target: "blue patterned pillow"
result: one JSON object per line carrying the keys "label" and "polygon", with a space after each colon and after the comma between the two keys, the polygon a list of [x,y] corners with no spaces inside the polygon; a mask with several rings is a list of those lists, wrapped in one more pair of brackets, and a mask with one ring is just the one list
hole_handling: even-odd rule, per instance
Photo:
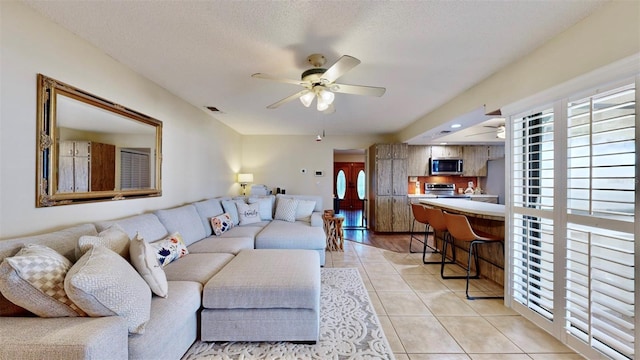
{"label": "blue patterned pillow", "polygon": [[162,240],[157,241],[149,244],[154,247],[156,255],[160,264],[164,267],[173,261],[177,260],[182,257],[183,257],[189,253],[182,237],[177,231],[168,237]]}
{"label": "blue patterned pillow", "polygon": [[225,232],[231,229],[235,225],[231,217],[228,213],[225,213],[211,218],[210,221],[213,232],[216,236],[220,236]]}

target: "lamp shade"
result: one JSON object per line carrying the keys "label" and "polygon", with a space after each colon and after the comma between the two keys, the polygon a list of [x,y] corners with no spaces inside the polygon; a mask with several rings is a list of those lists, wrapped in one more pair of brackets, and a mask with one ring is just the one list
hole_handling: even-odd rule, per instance
{"label": "lamp shade", "polygon": [[311,104],[315,96],[315,93],[311,91],[309,91],[300,97],[300,100],[305,107],[309,107]]}
{"label": "lamp shade", "polygon": [[253,174],[249,173],[239,173],[238,176],[238,183],[244,184],[253,182]]}

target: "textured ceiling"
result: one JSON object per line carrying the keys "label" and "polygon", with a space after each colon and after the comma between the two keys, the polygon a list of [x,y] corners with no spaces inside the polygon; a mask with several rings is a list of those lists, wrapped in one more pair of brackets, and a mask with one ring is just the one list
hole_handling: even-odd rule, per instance
{"label": "textured ceiling", "polygon": [[[406,1],[400,2],[358,1],[34,1],[24,1],[37,11],[95,45],[109,55],[199,108],[214,106],[222,111],[212,116],[243,134],[305,134],[313,136],[325,129],[327,134],[385,134],[397,132],[498,70],[522,57],[594,11],[603,1]],[[298,86],[250,78],[256,72],[294,79],[309,67],[305,60],[312,52],[325,54],[329,66],[344,53],[358,58],[363,62],[339,79],[340,83],[387,87],[385,95],[379,98],[336,93],[335,114],[321,114],[295,100],[271,111],[265,107],[302,89]]]}

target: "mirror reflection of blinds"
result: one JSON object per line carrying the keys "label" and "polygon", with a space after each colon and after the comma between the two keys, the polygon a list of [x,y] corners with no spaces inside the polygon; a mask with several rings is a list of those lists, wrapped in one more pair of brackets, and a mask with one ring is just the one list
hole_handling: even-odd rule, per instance
{"label": "mirror reflection of blinds", "polygon": [[120,152],[121,156],[121,189],[143,189],[150,188],[150,154],[147,152],[138,151],[131,149],[126,149],[122,148]]}
{"label": "mirror reflection of blinds", "polygon": [[635,196],[635,157],[636,147],[635,130],[636,124],[635,83],[603,93],[568,103],[567,123],[568,127],[567,155],[568,159],[567,180],[567,277],[566,288],[567,310],[567,329],[572,335],[611,358],[618,359],[634,359],[635,312],[634,237],[633,231]]}
{"label": "mirror reflection of blinds", "polygon": [[553,162],[554,152],[554,112],[551,108],[529,115],[519,115],[513,121],[513,162],[512,166],[513,188],[513,227],[512,231],[513,245],[513,295],[515,300],[549,320],[553,320],[554,311],[553,236],[554,166]]}

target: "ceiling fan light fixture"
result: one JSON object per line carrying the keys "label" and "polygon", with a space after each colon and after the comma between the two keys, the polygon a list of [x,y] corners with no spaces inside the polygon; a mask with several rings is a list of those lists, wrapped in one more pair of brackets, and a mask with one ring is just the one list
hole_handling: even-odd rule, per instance
{"label": "ceiling fan light fixture", "polygon": [[318,92],[318,97],[322,99],[322,101],[328,105],[332,104],[335,98],[335,94],[333,92],[329,91],[323,89]]}
{"label": "ceiling fan light fixture", "polygon": [[318,97],[317,102],[317,110],[320,111],[324,111],[328,109],[330,104],[326,103],[321,97]]}
{"label": "ceiling fan light fixture", "polygon": [[497,128],[497,130],[496,137],[501,139],[505,139],[506,137],[506,129],[504,125],[502,125]]}
{"label": "ceiling fan light fixture", "polygon": [[311,104],[315,96],[314,92],[310,91],[309,91],[300,97],[300,100],[305,107],[309,107]]}

